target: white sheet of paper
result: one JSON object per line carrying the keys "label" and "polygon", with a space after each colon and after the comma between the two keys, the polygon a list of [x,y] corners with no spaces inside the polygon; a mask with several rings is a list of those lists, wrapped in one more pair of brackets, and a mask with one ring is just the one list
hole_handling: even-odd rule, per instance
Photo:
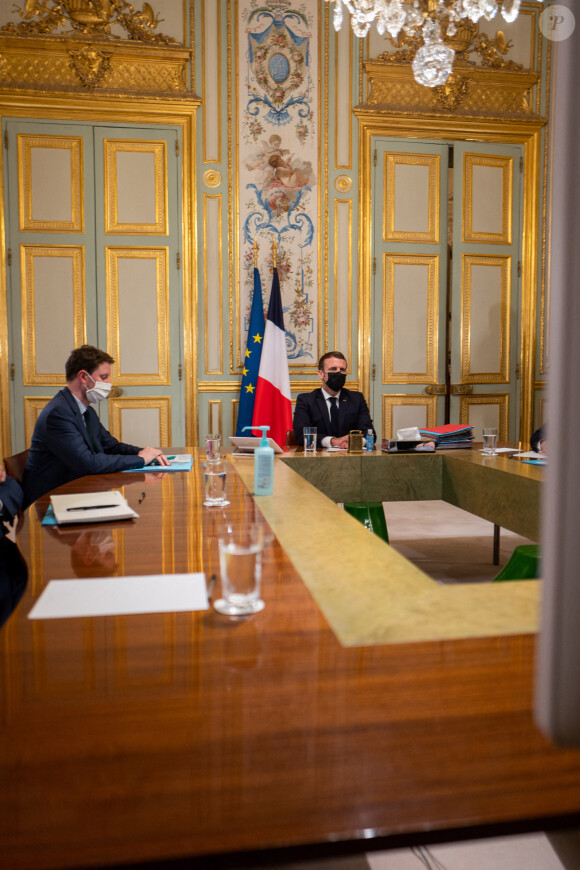
{"label": "white sheet of paper", "polygon": [[[497,453],[495,454],[504,453],[516,453],[517,455],[521,455],[517,453],[517,448],[505,447],[497,447],[495,451]],[[482,450],[481,448],[479,452],[483,452],[483,448]]]}
{"label": "white sheet of paper", "polygon": [[546,458],[546,455],[543,453],[531,450],[524,452],[518,452],[514,454],[515,457],[526,458],[541,459]]}
{"label": "white sheet of paper", "polygon": [[209,607],[205,575],[201,573],[185,574],[117,577],[85,580],[51,580],[48,585],[28,615],[30,619],[66,618],[205,610]]}

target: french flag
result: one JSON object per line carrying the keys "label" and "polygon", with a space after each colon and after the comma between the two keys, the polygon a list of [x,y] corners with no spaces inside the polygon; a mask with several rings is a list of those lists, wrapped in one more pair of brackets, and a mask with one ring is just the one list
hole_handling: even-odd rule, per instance
{"label": "french flag", "polygon": [[252,426],[269,425],[268,437],[272,437],[281,448],[285,448],[287,430],[292,428],[291,395],[282,304],[278,271],[276,266],[273,271],[273,280],[266,322],[254,405]]}

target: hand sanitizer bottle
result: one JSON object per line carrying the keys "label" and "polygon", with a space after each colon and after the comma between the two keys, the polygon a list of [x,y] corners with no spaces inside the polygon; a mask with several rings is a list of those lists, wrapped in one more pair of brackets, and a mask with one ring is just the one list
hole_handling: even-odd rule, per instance
{"label": "hand sanitizer bottle", "polygon": [[258,429],[262,430],[262,436],[258,446],[254,449],[254,495],[270,495],[273,493],[274,473],[274,449],[269,445],[266,433],[269,429],[269,426],[264,425],[262,426],[252,426],[244,427],[244,431]]}
{"label": "hand sanitizer bottle", "polygon": [[374,448],[374,434],[372,429],[368,429],[366,437],[366,452],[372,452]]}

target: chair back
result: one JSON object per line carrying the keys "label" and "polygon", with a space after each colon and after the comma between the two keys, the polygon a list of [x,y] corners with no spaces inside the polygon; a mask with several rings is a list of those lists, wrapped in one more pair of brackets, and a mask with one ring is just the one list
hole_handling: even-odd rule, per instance
{"label": "chair back", "polygon": [[29,449],[23,451],[10,457],[5,457],[4,462],[6,470],[9,476],[22,483],[24,471],[28,457]]}

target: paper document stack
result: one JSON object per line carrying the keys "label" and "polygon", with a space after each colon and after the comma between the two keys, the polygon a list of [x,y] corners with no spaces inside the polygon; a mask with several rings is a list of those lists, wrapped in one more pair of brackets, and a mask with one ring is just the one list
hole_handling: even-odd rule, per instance
{"label": "paper document stack", "polygon": [[122,492],[115,490],[105,492],[58,495],[51,496],[51,503],[56,521],[59,525],[63,524],[101,522],[105,522],[137,518],[139,516],[128,504]]}
{"label": "paper document stack", "polygon": [[437,427],[421,429],[419,430],[422,437],[434,440],[436,444],[436,449],[469,448],[472,446],[473,438],[473,427],[470,425],[447,424]]}

